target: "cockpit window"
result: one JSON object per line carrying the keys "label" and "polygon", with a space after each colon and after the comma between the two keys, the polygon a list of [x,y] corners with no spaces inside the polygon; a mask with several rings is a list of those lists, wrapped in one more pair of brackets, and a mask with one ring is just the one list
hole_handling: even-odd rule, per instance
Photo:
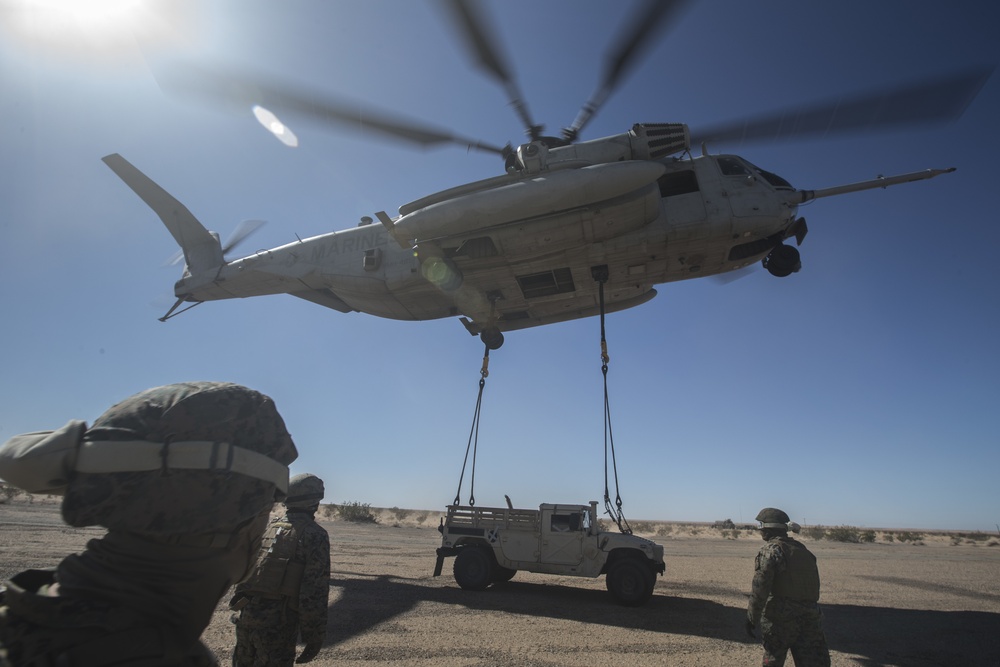
{"label": "cockpit window", "polygon": [[751,164],[750,166],[759,173],[762,178],[771,185],[777,189],[795,189],[788,181],[778,175],[760,168]]}
{"label": "cockpit window", "polygon": [[752,174],[743,162],[733,157],[721,156],[717,158],[717,162],[723,175],[728,176],[747,176]]}
{"label": "cockpit window", "polygon": [[762,169],[759,170],[762,177],[770,184],[774,187],[780,189],[795,189],[788,181],[774,173]]}

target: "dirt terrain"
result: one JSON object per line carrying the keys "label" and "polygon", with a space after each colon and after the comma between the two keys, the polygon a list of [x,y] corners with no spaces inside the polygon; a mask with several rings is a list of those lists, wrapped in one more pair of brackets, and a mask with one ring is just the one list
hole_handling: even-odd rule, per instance
{"label": "dirt terrain", "polygon": [[[332,568],[328,638],[314,665],[361,666],[384,662],[412,666],[498,667],[541,667],[591,665],[661,666],[755,665],[760,663],[760,647],[743,636],[743,620],[758,538],[724,539],[717,530],[677,530],[655,539],[664,545],[667,568],[649,605],[634,610],[613,604],[602,581],[518,573],[511,582],[482,592],[461,591],[450,575],[451,559],[440,578],[431,577],[439,538],[434,515],[398,521],[383,511],[378,525],[320,521],[330,531]],[[804,540],[818,557],[823,585],[822,602],[833,665],[895,666],[1000,665],[1000,546],[929,535],[922,544],[880,542],[865,544]],[[17,501],[0,505],[0,578],[25,568],[53,566],[103,531],[69,529],[62,524],[55,501]],[[221,605],[203,639],[226,665],[235,639],[229,612]]]}

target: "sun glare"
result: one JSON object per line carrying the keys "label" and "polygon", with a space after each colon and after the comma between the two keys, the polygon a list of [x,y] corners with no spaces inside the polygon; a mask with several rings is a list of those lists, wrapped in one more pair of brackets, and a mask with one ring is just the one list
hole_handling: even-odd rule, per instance
{"label": "sun glare", "polygon": [[149,10],[152,3],[139,0],[0,0],[0,23],[4,23],[14,36],[34,47],[57,53],[79,56],[113,56],[125,49],[134,48],[137,37],[145,37],[158,28],[156,13]]}
{"label": "sun glare", "polygon": [[298,144],[298,140],[295,134],[277,118],[277,116],[267,109],[256,104],[252,109],[254,115],[262,126],[270,132],[280,141],[287,146],[295,148]]}

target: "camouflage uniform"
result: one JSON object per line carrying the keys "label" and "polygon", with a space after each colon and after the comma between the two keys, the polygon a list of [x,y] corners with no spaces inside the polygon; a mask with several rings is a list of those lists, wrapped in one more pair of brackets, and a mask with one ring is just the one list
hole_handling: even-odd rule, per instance
{"label": "camouflage uniform", "polygon": [[762,663],[763,667],[783,667],[789,649],[797,667],[830,667],[830,655],[821,624],[821,614],[818,604],[820,581],[815,557],[806,547],[779,528],[764,528],[762,532],[767,541],[757,554],[751,594],[747,612],[747,630],[752,634],[754,628],[760,627],[764,652]]}
{"label": "camouflage uniform", "polygon": [[[327,621],[330,566],[330,550],[328,532],[314,521],[314,514],[323,495],[321,479],[311,475],[297,475],[290,482],[285,514],[270,523],[254,572],[236,588],[230,606],[240,614],[234,618],[237,640],[232,663],[234,667],[282,667],[310,661],[317,654],[325,639]],[[268,576],[257,574],[266,567],[271,540],[278,529],[288,530],[294,543],[292,555],[278,567],[296,573],[289,577],[283,572],[278,573],[277,581],[284,586],[267,585],[261,582]],[[296,496],[296,490],[303,481],[320,485],[318,495]],[[296,662],[295,657],[296,641],[300,635],[305,647]]]}
{"label": "camouflage uniform", "polygon": [[135,395],[110,408],[88,430],[83,422],[72,422],[59,431],[19,435],[0,448],[0,476],[30,492],[63,493],[62,516],[70,526],[102,525],[109,530],[103,538],[89,540],[83,553],[70,555],[52,570],[29,570],[16,575],[0,589],[0,665],[34,666],[65,665],[150,667],[217,664],[199,639],[223,593],[247,574],[255,556],[273,503],[287,488],[287,466],[298,454],[270,397],[230,383],[194,382],[154,388]]}

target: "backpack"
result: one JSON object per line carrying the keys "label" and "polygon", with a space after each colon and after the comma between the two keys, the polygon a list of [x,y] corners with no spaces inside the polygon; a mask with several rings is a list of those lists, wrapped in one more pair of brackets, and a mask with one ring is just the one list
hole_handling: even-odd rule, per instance
{"label": "backpack", "polygon": [[300,538],[299,530],[291,523],[285,520],[279,520],[271,523],[264,535],[257,561],[248,577],[239,587],[240,592],[250,596],[255,596],[275,598],[282,597],[290,598],[294,607],[296,607],[305,565],[304,560],[295,560]]}

